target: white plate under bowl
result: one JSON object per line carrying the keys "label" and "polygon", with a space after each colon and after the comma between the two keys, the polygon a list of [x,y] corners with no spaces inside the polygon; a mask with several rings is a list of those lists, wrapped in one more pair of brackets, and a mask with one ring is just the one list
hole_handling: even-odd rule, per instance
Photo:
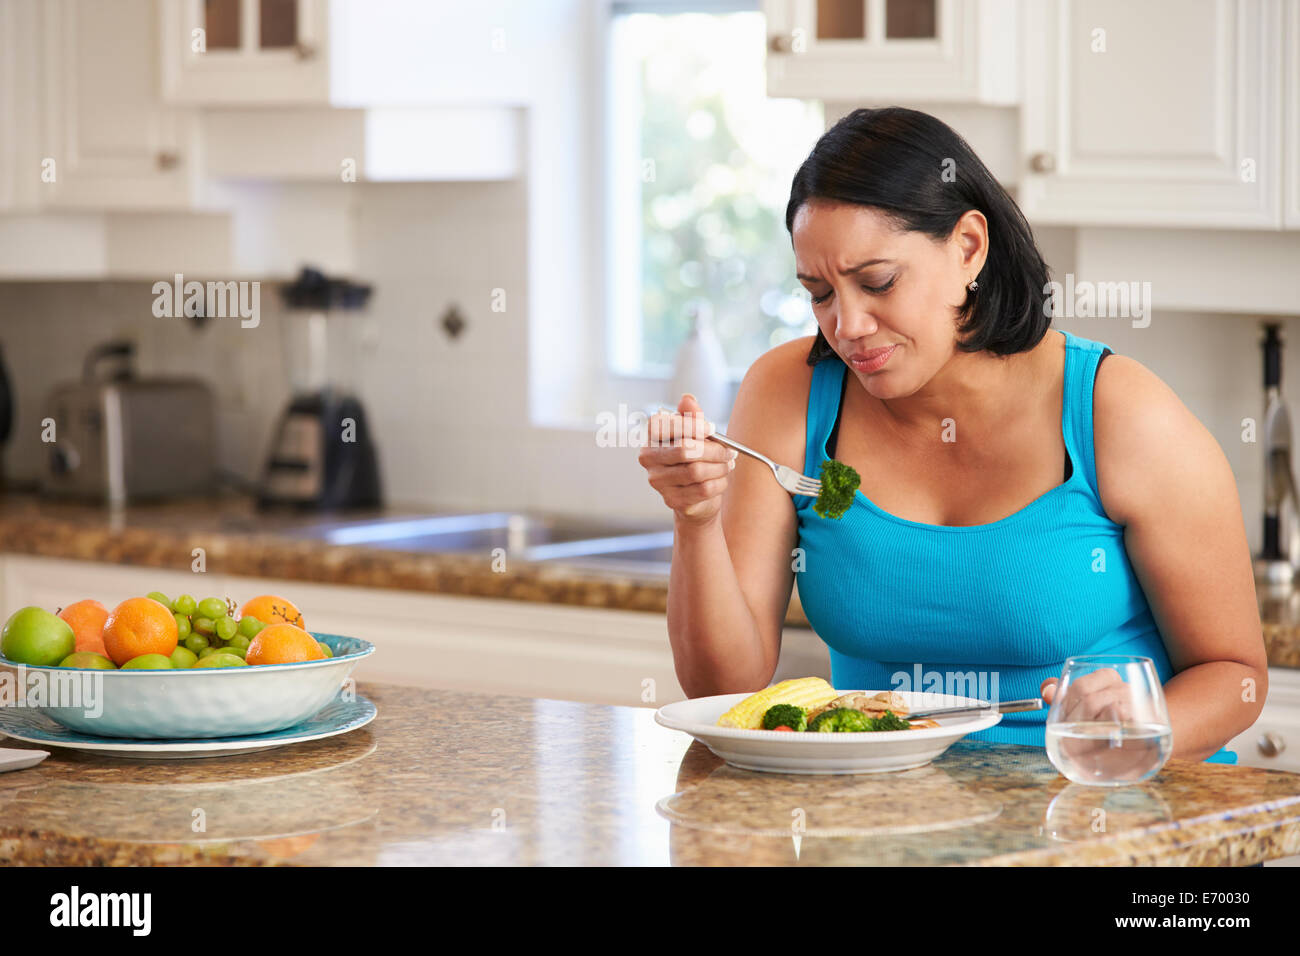
{"label": "white plate under bowl", "polygon": [[[660,725],[689,734],[733,767],[756,771],[805,774],[877,773],[910,769],[928,764],[965,735],[990,728],[1001,721],[1001,713],[942,719],[939,727],[894,731],[847,733],[818,733],[736,729],[716,726],[719,716],[750,695],[741,693],[685,700],[660,707],[654,718]],[[911,710],[978,705],[989,706],[986,701],[953,695],[899,691]],[[860,693],[870,695],[881,692],[844,690],[839,694]]]}

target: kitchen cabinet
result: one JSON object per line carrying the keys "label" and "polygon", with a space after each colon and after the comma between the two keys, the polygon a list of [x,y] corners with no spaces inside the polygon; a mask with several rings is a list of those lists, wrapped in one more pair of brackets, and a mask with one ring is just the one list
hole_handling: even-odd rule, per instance
{"label": "kitchen cabinet", "polygon": [[766,65],[768,95],[875,104],[943,102],[1002,104],[1018,103],[1018,4],[1010,0],[764,0],[769,42]]}
{"label": "kitchen cabinet", "polygon": [[158,10],[163,98],[169,103],[232,105],[255,103],[260,105],[327,104],[330,92],[328,0],[161,0]]}
{"label": "kitchen cabinet", "polygon": [[1238,753],[1238,762],[1243,765],[1300,773],[1300,671],[1283,668],[1269,668],[1269,693],[1260,716],[1253,726],[1232,740],[1226,747]]}
{"label": "kitchen cabinet", "polygon": [[189,208],[196,184],[197,142],[193,117],[163,105],[159,98],[156,59],[156,9],[152,0],[124,0],[110,5],[92,0],[50,0],[40,6],[42,114],[39,151],[46,174],[42,180],[41,205],[64,208],[153,210]]}
{"label": "kitchen cabinet", "polygon": [[[1299,47],[1294,0],[1288,0],[1285,42],[1281,0],[1089,0],[1044,0],[1023,6],[1025,90],[1021,114],[1024,163],[1018,202],[1034,223],[1092,224],[1236,228],[1280,228],[1283,223],[1283,50]],[[1286,161],[1293,181],[1299,160],[1292,121]]]}
{"label": "kitchen cabinet", "polygon": [[1286,228],[1300,230],[1300,0],[1287,0],[1285,13],[1284,50],[1289,51],[1284,57],[1285,64],[1284,121],[1283,125],[1286,137],[1284,148],[1286,178],[1285,193],[1284,224]]}

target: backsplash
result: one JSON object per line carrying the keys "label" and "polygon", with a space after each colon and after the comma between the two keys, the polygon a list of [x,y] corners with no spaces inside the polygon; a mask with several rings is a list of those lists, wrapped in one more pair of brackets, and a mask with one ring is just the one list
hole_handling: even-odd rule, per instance
{"label": "backsplash", "polygon": [[[375,287],[351,365],[352,379],[373,423],[388,502],[413,507],[520,508],[605,514],[667,522],[671,517],[637,465],[635,448],[597,448],[594,431],[532,428],[527,410],[527,320],[526,189],[522,182],[368,186],[358,208],[357,279]],[[44,450],[39,438],[42,400],[54,382],[80,377],[84,354],[95,344],[123,335],[137,342],[139,371],[146,374],[196,375],[211,384],[218,400],[218,450],[223,468],[250,481],[258,476],[276,420],[289,395],[278,282],[263,284],[260,322],[256,328],[241,328],[238,319],[214,319],[197,332],[186,318],[154,318],[151,282],[0,282],[0,341],[15,388],[16,422],[4,460],[7,474],[15,482],[38,477]],[[1203,313],[1156,312],[1145,329],[1119,318],[1061,320],[1056,324],[1140,360],[1168,383],[1219,442],[1236,476],[1252,551],[1259,548],[1262,500],[1262,447],[1242,441],[1242,419],[1253,417],[1262,427],[1261,328],[1257,318]],[[1285,322],[1284,388],[1293,408],[1300,408],[1300,329],[1294,319]],[[1043,247],[1057,277],[1072,269],[1068,229],[1045,233]],[[441,320],[453,304],[466,323],[457,337],[447,335]],[[505,314],[491,311],[494,288],[509,289],[512,307]]]}

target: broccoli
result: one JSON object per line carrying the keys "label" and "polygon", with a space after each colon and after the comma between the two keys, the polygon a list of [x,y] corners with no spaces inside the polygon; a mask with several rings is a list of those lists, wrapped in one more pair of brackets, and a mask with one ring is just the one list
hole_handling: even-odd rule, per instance
{"label": "broccoli", "polygon": [[887,710],[884,714],[879,717],[870,719],[871,727],[871,731],[889,731],[910,729],[910,723],[904,719]]}
{"label": "broccoli", "polygon": [[796,705],[784,704],[777,704],[767,710],[763,717],[763,729],[772,730],[782,726],[788,727],[794,731],[805,731],[807,727],[806,713],[804,709]]}
{"label": "broccoli", "polygon": [[808,727],[809,732],[858,732],[871,730],[871,718],[860,711],[850,708],[836,708],[819,714]]}
{"label": "broccoli", "polygon": [[855,494],[861,482],[860,475],[851,467],[836,460],[825,460],[821,466],[821,490],[813,505],[814,512],[823,517],[837,519],[841,517],[853,502]]}

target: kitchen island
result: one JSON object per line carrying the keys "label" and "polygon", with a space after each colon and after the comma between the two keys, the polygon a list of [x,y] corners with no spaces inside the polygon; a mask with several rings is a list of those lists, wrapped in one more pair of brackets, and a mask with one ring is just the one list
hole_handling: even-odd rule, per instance
{"label": "kitchen island", "polygon": [[[893,774],[823,777],[761,774],[731,769],[687,736],[656,725],[652,710],[360,683],[357,690],[379,707],[374,722],[347,735],[252,754],[190,760],[139,760],[98,756],[56,748],[35,768],[0,774],[0,865],[947,865],[1248,865],[1300,852],[1300,774],[1175,760],[1144,786],[1107,790],[1070,784],[1053,769],[1042,749],[961,741],[929,766]],[[797,854],[792,820],[803,820]],[[5,738],[4,747],[31,746]]]}

